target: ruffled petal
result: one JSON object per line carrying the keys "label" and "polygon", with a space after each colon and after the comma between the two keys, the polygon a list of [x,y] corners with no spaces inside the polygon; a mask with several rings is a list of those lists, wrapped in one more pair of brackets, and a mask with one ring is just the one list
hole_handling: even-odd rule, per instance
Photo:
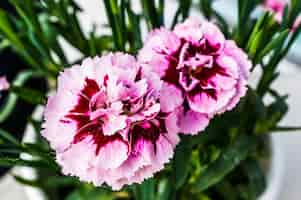
{"label": "ruffled petal", "polygon": [[208,125],[210,120],[208,116],[209,115],[203,114],[189,110],[186,113],[182,112],[179,119],[179,124],[180,132],[184,134],[188,134],[195,135],[204,130]]}
{"label": "ruffled petal", "polygon": [[183,98],[181,90],[175,86],[167,83],[164,83],[161,92],[160,100],[161,104],[161,110],[164,112],[170,112],[172,111],[181,105],[182,105],[184,99]]}

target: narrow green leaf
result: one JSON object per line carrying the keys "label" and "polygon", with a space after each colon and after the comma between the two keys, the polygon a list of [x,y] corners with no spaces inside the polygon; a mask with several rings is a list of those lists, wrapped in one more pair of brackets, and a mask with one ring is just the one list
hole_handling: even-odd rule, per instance
{"label": "narrow green leaf", "polygon": [[173,189],[172,188],[172,183],[168,180],[170,179],[160,179],[158,185],[157,200],[169,200],[171,195],[170,195]]}
{"label": "narrow green leaf", "polygon": [[257,52],[257,51],[262,43],[262,39],[265,33],[264,30],[259,30],[261,31],[258,31],[253,39],[249,44],[248,49],[248,54],[249,54],[251,58],[255,58],[254,57]]}
{"label": "narrow green leaf", "polygon": [[125,24],[124,21],[125,19],[120,16],[120,10],[118,7],[118,2],[115,0],[104,0],[104,2],[108,19],[110,26],[111,27],[115,45],[116,50],[125,50],[125,43],[124,34],[124,30],[121,25],[124,24]]}
{"label": "narrow green leaf", "polygon": [[14,31],[9,20],[9,18],[7,14],[4,10],[0,9],[0,30],[10,42],[14,45],[19,49],[25,48],[24,47],[22,43],[19,39],[15,32]]}
{"label": "narrow green leaf", "polygon": [[2,39],[0,43],[0,53],[11,45],[10,41],[7,39]]}
{"label": "narrow green leaf", "polygon": [[96,189],[90,191],[74,190],[71,194],[67,196],[66,200],[114,200],[115,198],[114,194],[110,192],[106,191],[103,191],[96,188]]}
{"label": "narrow green leaf", "polygon": [[212,13],[213,15],[212,2],[214,1],[210,0],[200,0],[200,5],[201,9],[204,14],[204,15],[207,19],[211,19]]}
{"label": "narrow green leaf", "polygon": [[191,147],[187,146],[184,145],[186,144],[181,143],[181,144],[177,146],[173,162],[173,166],[174,174],[173,173],[176,189],[180,188],[185,182],[188,176],[189,172],[190,161],[192,153],[192,151]]}
{"label": "narrow green leaf", "polygon": [[155,180],[152,178],[145,180],[143,183],[138,186],[140,194],[141,200],[154,200],[155,198]]}
{"label": "narrow green leaf", "polygon": [[221,154],[219,158],[205,169],[197,179],[195,183],[191,186],[193,191],[200,192],[205,190],[219,182],[228,174],[239,165],[242,160],[245,160],[248,155],[249,151],[253,149],[255,143],[253,138],[249,136],[245,135],[240,135],[242,136],[238,137],[234,144],[229,145]]}
{"label": "narrow green leaf", "polygon": [[266,187],[265,175],[262,170],[257,160],[253,159],[247,159],[243,164],[243,168],[247,175],[249,180],[250,199],[256,200],[261,194],[265,191]]}
{"label": "narrow green leaf", "polygon": [[143,13],[145,16],[146,20],[149,30],[160,27],[163,24],[160,24],[160,20],[157,11],[155,1],[143,0],[141,0],[141,4],[143,9]]}
{"label": "narrow green leaf", "polygon": [[0,138],[2,138],[16,146],[20,146],[21,145],[19,141],[8,132],[2,129],[0,129]]}
{"label": "narrow green leaf", "polygon": [[261,51],[258,59],[260,60],[271,51],[275,49],[277,47],[282,46],[286,39],[287,39],[289,32],[289,30],[286,30],[282,32],[274,39],[272,39],[272,41],[266,45],[266,47]]}
{"label": "narrow green leaf", "polygon": [[35,105],[38,104],[44,105],[46,103],[46,99],[44,95],[44,94],[39,91],[30,88],[15,86],[11,86],[10,88],[10,92],[11,91],[19,97],[24,100]]}
{"label": "narrow green leaf", "polygon": [[288,96],[285,96],[277,98],[275,102],[271,103],[267,108],[268,124],[270,127],[274,127],[276,126],[278,122],[280,122],[287,113],[288,111],[288,105],[286,101],[287,97]]}
{"label": "narrow green leaf", "polygon": [[248,50],[250,48],[251,44],[255,38],[258,33],[262,28],[268,19],[270,15],[267,11],[266,13],[259,18],[256,23],[252,31],[251,35],[250,35],[246,46]]}
{"label": "narrow green leaf", "polygon": [[140,23],[140,19],[139,15],[134,13],[129,3],[127,3],[126,6],[129,21],[128,25],[129,37],[129,43],[131,48],[131,52],[133,53],[137,53],[137,52],[142,46],[142,40]]}
{"label": "narrow green leaf", "polygon": [[[183,0],[179,1],[179,4],[174,17],[172,21],[172,24],[171,29],[173,29],[176,24],[180,21],[184,21],[188,16],[192,3],[192,0]],[[179,19],[181,16],[181,20]]]}
{"label": "narrow green leaf", "polygon": [[53,166],[50,166],[49,163],[46,162],[41,160],[26,160],[19,158],[0,158],[0,166],[5,167],[23,166],[26,166],[36,168],[42,168],[46,169],[57,170],[57,168],[53,168]]}
{"label": "narrow green leaf", "polygon": [[40,188],[42,186],[40,182],[36,180],[27,179],[21,176],[15,175],[13,175],[13,177],[18,183],[29,186],[34,187]]}
{"label": "narrow green leaf", "polygon": [[43,182],[47,188],[63,187],[68,186],[75,186],[79,184],[80,182],[77,178],[69,176],[51,176],[45,181],[43,181]]}
{"label": "narrow green leaf", "polygon": [[301,131],[301,127],[297,127],[283,126],[278,126],[272,129],[273,132],[283,132],[294,131],[292,132],[297,131]]}
{"label": "narrow green leaf", "polygon": [[224,179],[216,185],[215,190],[217,190],[218,194],[223,198],[221,199],[238,200],[239,198],[239,196],[237,188],[227,179]]}
{"label": "narrow green leaf", "polygon": [[[0,123],[4,122],[10,115],[12,112],[16,104],[18,97],[16,94],[12,93],[10,93],[5,102],[0,108]],[[21,86],[26,83],[26,81],[30,79],[31,78],[37,77],[41,77],[43,75],[42,73],[30,70],[26,70],[19,73],[13,82],[12,85],[17,86]]]}

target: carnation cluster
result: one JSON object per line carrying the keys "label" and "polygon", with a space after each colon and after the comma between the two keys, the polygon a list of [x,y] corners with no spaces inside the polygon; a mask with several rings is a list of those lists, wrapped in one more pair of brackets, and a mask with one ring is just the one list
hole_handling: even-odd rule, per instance
{"label": "carnation cluster", "polygon": [[58,87],[56,93],[49,98],[44,114],[43,135],[50,143],[51,147],[56,151],[56,158],[64,174],[79,177],[81,181],[91,182],[98,187],[104,184],[111,186],[115,190],[119,190],[125,185],[140,183],[162,169],[172,159],[175,147],[179,141],[179,134],[198,134],[206,128],[213,117],[233,108],[245,94],[247,89],[247,81],[251,64],[244,52],[236,46],[235,42],[227,40],[215,25],[208,22],[191,18],[178,25],[172,31],[162,28],[151,32],[139,54],[137,60],[134,56],[123,53],[110,53],[105,56],[85,59],[82,64],[63,70],[58,79]]}

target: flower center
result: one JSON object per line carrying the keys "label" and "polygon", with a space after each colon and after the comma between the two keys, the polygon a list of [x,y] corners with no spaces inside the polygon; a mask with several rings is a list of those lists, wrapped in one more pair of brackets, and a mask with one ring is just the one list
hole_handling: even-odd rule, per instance
{"label": "flower center", "polygon": [[[150,141],[154,144],[162,131],[166,132],[165,127],[160,124],[165,122],[157,118],[159,110],[152,108],[157,103],[156,98],[152,91],[149,91],[142,95],[137,97],[133,96],[126,96],[126,100],[118,100],[110,102],[106,87],[100,88],[95,80],[86,79],[84,88],[78,93],[78,102],[61,121],[63,123],[69,123],[72,121],[76,123],[77,128],[76,133],[73,139],[74,144],[79,143],[89,136],[90,136],[94,144],[96,144],[96,154],[98,154],[101,147],[114,140],[119,140],[124,142],[130,146],[135,146],[138,141],[142,139]],[[125,116],[127,119],[128,127],[121,126],[117,123],[123,123],[115,120],[116,119],[120,119],[125,120]],[[125,85],[125,88],[131,90],[132,85]],[[106,132],[109,130],[113,130],[114,131]]]}

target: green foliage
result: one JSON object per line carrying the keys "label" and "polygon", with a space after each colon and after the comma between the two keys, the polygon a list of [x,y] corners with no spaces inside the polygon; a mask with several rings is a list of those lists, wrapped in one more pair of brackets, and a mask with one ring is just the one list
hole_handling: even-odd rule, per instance
{"label": "green foliage", "polygon": [[86,186],[85,188],[85,186],[77,190],[76,190],[69,195],[66,199],[67,200],[104,200],[113,200],[115,199],[113,194],[111,192],[104,190],[100,189],[96,189]]}
{"label": "green foliage", "polygon": [[141,184],[135,186],[135,197],[136,199],[147,200],[151,200],[155,199],[155,188],[156,180],[155,180],[151,178],[151,179],[146,180]]}
{"label": "green foliage", "polygon": [[[62,176],[48,144],[40,138],[36,144],[22,143],[14,137],[15,133],[9,133],[4,130],[0,129],[0,166],[28,166],[39,169],[39,176],[33,180],[28,180],[15,174],[14,178],[21,183],[42,189],[53,199],[82,200],[91,200],[102,199],[106,200],[119,199],[163,200],[180,199],[212,200],[216,199],[254,200],[264,191],[266,183],[260,160],[264,159],[266,142],[266,135],[276,131],[295,131],[301,129],[297,126],[280,126],[279,124],[288,111],[287,95],[281,95],[271,87],[280,74],[277,70],[278,64],[286,55],[301,31],[301,27],[292,32],[292,26],[301,9],[301,0],[292,0],[291,5],[286,7],[281,24],[276,22],[272,13],[265,13],[257,18],[252,15],[261,0],[237,0],[238,5],[237,24],[231,26],[214,8],[215,0],[179,0],[177,9],[172,20],[172,27],[186,19],[190,14],[191,9],[195,7],[200,10],[204,17],[208,20],[214,21],[220,28],[228,39],[235,40],[239,46],[247,52],[253,64],[252,70],[259,66],[262,72],[258,85],[254,88],[249,88],[247,94],[235,109],[213,119],[206,130],[196,136],[182,136],[180,144],[176,147],[175,154],[171,162],[164,170],[140,184],[129,186],[118,192],[114,192],[105,187],[99,188],[81,182],[75,178]],[[142,46],[142,25],[146,24],[149,31],[164,25],[166,19],[164,19],[166,1],[162,0],[153,1],[147,0],[138,1],[141,5],[141,12],[134,11],[133,4],[137,1],[127,0],[104,0],[108,23],[105,27],[111,29],[111,34],[102,35],[96,34],[96,26],[86,35],[80,25],[78,16],[83,10],[72,0],[8,0],[15,9],[16,15],[9,14],[4,10],[0,8],[0,52],[7,48],[12,48],[18,56],[26,62],[30,69],[19,73],[12,83],[8,95],[0,109],[0,123],[8,120],[18,100],[22,99],[35,105],[45,104],[46,94],[28,87],[26,83],[29,79],[38,77],[46,80],[50,88],[55,88],[57,76],[60,70],[73,64],[67,59],[59,38],[63,39],[79,51],[83,55],[76,63],[80,62],[84,57],[99,55],[109,51],[123,51],[136,54]],[[36,132],[40,132],[42,119],[33,119],[29,117],[29,123],[33,125]],[[19,156],[23,153],[31,155],[33,159],[27,160]],[[264,98],[268,96],[272,97],[271,103],[265,103]],[[67,191],[63,197],[59,195],[62,190]]]}
{"label": "green foliage", "polygon": [[263,193],[266,187],[265,175],[264,174],[258,161],[250,158],[243,163],[244,172],[245,171],[248,177],[249,181],[249,199],[253,199],[253,200],[257,199],[258,196]]}
{"label": "green foliage", "polygon": [[[8,119],[8,118],[12,112],[15,107],[18,97],[15,93],[11,92],[8,96],[5,101],[6,102],[2,104],[0,108],[0,123],[3,122]],[[15,79],[12,83],[12,85],[19,88],[23,86],[26,82],[27,81],[31,78],[41,77],[42,75],[42,74],[36,71],[28,70],[24,71],[23,71],[18,74]]]}
{"label": "green foliage", "polygon": [[179,5],[176,11],[175,15],[173,19],[172,25],[171,29],[172,28],[179,22],[182,22],[183,21],[188,17],[190,8],[191,8],[192,2],[192,0],[181,0],[180,2],[179,0]]}
{"label": "green foliage", "polygon": [[192,149],[190,145],[189,147],[189,143],[181,142],[176,149],[175,157],[174,158],[173,165],[174,175],[173,173],[174,182],[176,189],[178,189],[185,184],[190,168],[190,162],[192,154],[191,153]]}
{"label": "green foliage", "polygon": [[46,99],[44,95],[40,92],[36,90],[29,88],[24,87],[12,86],[10,89],[11,93],[12,92],[22,99],[26,101],[35,105],[39,104],[44,105],[46,103]]}
{"label": "green foliage", "polygon": [[160,0],[158,4],[154,1],[144,0],[142,0],[140,1],[143,9],[143,14],[146,19],[146,20],[149,30],[160,27],[160,26],[164,25],[164,0]]}
{"label": "green foliage", "polygon": [[223,152],[216,161],[215,161],[206,168],[196,180],[192,190],[197,191],[203,191],[210,187],[211,186],[219,182],[231,171],[237,166],[241,163],[242,160],[246,159],[249,153],[254,147],[254,138],[243,136],[242,136],[238,138],[237,139],[234,144],[230,144]]}

